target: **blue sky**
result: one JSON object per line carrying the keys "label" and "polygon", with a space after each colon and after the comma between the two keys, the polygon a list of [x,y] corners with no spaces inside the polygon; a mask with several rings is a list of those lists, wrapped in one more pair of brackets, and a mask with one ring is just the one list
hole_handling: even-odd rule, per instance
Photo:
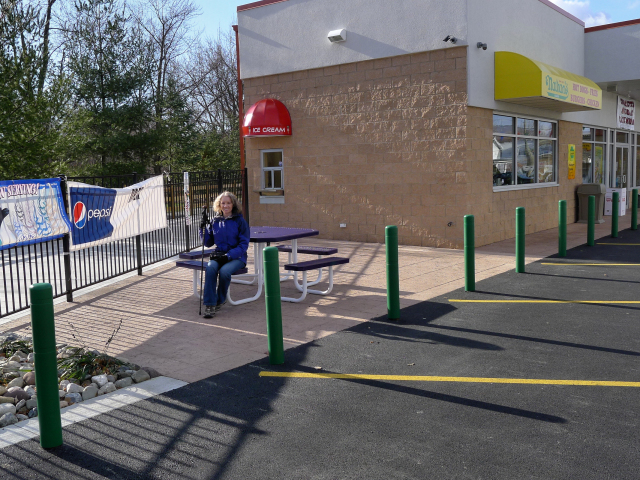
{"label": "blue sky", "polygon": [[[550,0],[554,3],[584,21],[587,27],[640,18],[640,0]],[[196,21],[196,27],[204,30],[206,36],[216,37],[219,29],[226,30],[236,21],[236,12],[237,6],[251,3],[251,1],[223,0],[192,0],[195,4],[201,7],[203,13]]]}

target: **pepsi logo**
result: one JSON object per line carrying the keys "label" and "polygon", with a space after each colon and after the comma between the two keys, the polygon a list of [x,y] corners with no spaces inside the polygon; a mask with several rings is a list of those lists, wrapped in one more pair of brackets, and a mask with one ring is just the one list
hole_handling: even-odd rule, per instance
{"label": "pepsi logo", "polygon": [[81,202],[77,202],[74,206],[73,211],[74,224],[78,229],[82,229],[86,225],[87,217],[87,210],[85,205]]}

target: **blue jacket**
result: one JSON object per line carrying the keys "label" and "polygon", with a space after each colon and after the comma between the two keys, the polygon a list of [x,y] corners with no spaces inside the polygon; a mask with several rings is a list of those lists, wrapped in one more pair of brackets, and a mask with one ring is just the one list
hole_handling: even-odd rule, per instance
{"label": "blue jacket", "polygon": [[250,233],[248,224],[244,219],[241,214],[234,214],[229,218],[225,219],[222,215],[216,215],[213,219],[207,226],[204,233],[200,230],[200,237],[203,241],[206,247],[212,247],[215,243],[215,251],[227,254],[231,260],[238,259],[247,264],[247,252],[250,240]]}

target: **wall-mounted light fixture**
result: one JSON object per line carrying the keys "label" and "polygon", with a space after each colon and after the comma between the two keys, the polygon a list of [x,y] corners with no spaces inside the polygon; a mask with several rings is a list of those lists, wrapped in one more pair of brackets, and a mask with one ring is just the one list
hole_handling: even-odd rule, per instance
{"label": "wall-mounted light fixture", "polygon": [[487,43],[477,42],[477,47],[478,49],[487,50]]}
{"label": "wall-mounted light fixture", "polygon": [[452,42],[450,43],[455,44],[457,43],[457,39],[456,37],[451,35],[447,35],[443,40],[445,42]]}
{"label": "wall-mounted light fixture", "polygon": [[328,38],[331,43],[343,42],[347,40],[346,39],[347,33],[345,29],[337,29],[339,30],[334,30],[329,32],[328,34]]}

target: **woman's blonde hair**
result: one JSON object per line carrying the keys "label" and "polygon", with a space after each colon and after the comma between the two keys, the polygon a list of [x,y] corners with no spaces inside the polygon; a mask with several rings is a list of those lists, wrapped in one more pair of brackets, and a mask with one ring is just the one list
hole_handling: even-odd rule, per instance
{"label": "woman's blonde hair", "polygon": [[238,214],[242,212],[242,210],[237,198],[234,194],[228,191],[225,191],[216,197],[213,204],[213,210],[215,214],[222,214],[222,212],[220,204],[223,197],[228,197],[231,199],[233,206],[232,210],[232,214]]}

